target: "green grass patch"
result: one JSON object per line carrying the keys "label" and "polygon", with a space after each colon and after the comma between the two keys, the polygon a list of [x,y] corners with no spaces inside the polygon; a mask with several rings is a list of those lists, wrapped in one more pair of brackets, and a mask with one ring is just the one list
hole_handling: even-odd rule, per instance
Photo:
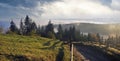
{"label": "green grass patch", "polygon": [[58,40],[54,40],[50,39],[37,36],[25,36],[15,35],[11,35],[7,34],[9,35],[0,35],[0,61],[57,61],[57,57],[62,51],[64,54],[62,60],[65,61],[69,61],[70,57],[70,53],[69,49],[67,45],[63,45],[63,42],[62,42]]}

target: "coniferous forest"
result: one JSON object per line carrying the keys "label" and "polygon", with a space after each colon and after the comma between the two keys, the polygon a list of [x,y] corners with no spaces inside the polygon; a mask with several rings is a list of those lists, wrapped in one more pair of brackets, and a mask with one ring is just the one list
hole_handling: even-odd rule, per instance
{"label": "coniferous forest", "polygon": [[15,34],[29,36],[33,35],[37,35],[43,37],[45,37],[53,39],[58,39],[62,41],[68,41],[66,42],[75,41],[88,41],[86,40],[93,41],[98,41],[96,42],[100,41],[100,37],[99,33],[94,34],[92,33],[87,34],[89,35],[85,35],[81,32],[77,30],[76,30],[75,26],[72,26],[68,28],[64,29],[63,29],[61,24],[58,25],[58,28],[56,33],[54,29],[54,25],[50,20],[46,26],[38,26],[40,25],[37,26],[35,22],[34,23],[28,15],[27,15],[24,20],[23,22],[21,19],[19,27],[19,29],[14,22],[15,21],[11,21],[10,24],[9,30],[7,31],[8,35],[10,33],[14,33]]}

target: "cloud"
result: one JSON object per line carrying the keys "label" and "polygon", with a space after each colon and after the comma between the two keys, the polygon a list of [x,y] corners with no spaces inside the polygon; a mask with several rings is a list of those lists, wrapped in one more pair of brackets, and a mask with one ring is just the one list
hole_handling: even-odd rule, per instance
{"label": "cloud", "polygon": [[111,6],[113,9],[120,10],[120,0],[112,0]]}
{"label": "cloud", "polygon": [[20,6],[32,8],[36,6],[37,2],[41,2],[41,4],[43,4],[47,2],[49,2],[49,3],[54,1],[58,1],[56,0],[11,0],[13,1],[9,0],[0,0],[1,3],[7,4],[11,6]]}
{"label": "cloud", "polygon": [[[0,18],[3,20],[11,20],[12,17],[14,21],[15,20],[18,23],[22,17],[24,21],[24,17],[27,15],[28,15],[38,24],[47,24],[48,20],[50,19],[54,22],[56,23],[61,21],[61,23],[65,22],[69,23],[70,22],[76,22],[83,21],[80,19],[84,19],[85,22],[109,22],[107,23],[112,22],[120,22],[119,20],[120,12],[119,8],[120,4],[119,5],[120,1],[118,0],[12,0],[14,1],[6,0],[0,0],[0,7],[1,9],[0,14]],[[95,18],[103,18],[99,20]],[[92,20],[88,20],[89,19],[94,19]],[[86,18],[87,20],[85,20]],[[5,13],[7,14],[4,14]],[[109,19],[106,19],[107,18]],[[114,20],[116,21],[113,21]]]}
{"label": "cloud", "polygon": [[120,14],[120,12],[116,10],[114,10],[108,6],[104,5],[98,0],[64,0],[60,1],[57,1],[49,4],[48,2],[48,4],[44,4],[42,7],[43,13],[41,16],[42,18],[55,19],[68,19],[83,18],[110,18],[114,16],[112,15],[119,14]]}

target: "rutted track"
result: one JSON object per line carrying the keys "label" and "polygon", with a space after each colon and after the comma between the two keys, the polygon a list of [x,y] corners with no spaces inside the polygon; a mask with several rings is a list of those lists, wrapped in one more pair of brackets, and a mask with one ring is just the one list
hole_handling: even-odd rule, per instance
{"label": "rutted track", "polygon": [[86,45],[77,45],[76,47],[77,49],[87,60],[92,61],[117,61],[115,60],[114,59],[114,58],[106,53],[94,47]]}

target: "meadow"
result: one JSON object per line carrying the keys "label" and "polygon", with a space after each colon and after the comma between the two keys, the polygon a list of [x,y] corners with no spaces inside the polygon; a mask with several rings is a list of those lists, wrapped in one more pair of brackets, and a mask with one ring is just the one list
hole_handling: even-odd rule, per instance
{"label": "meadow", "polygon": [[0,61],[69,61],[70,59],[70,53],[68,45],[63,45],[63,42],[58,40],[56,40],[45,38],[38,36],[28,36],[14,35],[6,34],[8,35],[0,34]]}

